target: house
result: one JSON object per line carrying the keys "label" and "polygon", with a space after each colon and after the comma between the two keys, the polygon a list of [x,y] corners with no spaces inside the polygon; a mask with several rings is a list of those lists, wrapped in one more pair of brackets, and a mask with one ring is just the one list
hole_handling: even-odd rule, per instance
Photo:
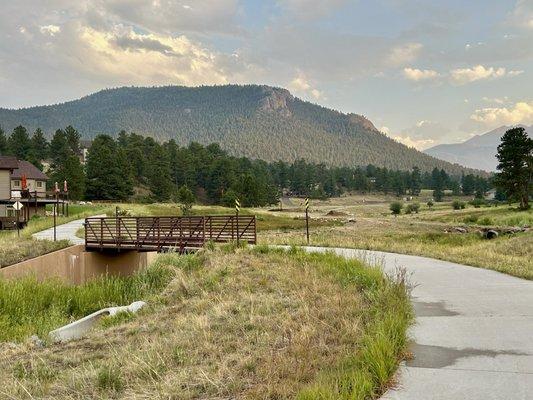
{"label": "house", "polygon": [[14,169],[11,175],[11,185],[12,197],[22,197],[12,192],[20,192],[23,190],[22,186],[24,177],[26,180],[26,189],[31,193],[35,193],[37,197],[42,198],[46,197],[46,181],[48,180],[48,176],[46,175],[31,163],[27,161],[18,160],[18,167]]}
{"label": "house", "polygon": [[16,212],[13,206],[17,201],[21,203],[23,207],[19,214],[19,223],[24,224],[34,215],[46,215],[46,205],[51,204],[65,204],[64,200],[53,193],[47,193],[46,188],[47,175],[45,174],[28,161],[19,160],[15,157],[9,156],[0,156],[0,229],[12,228],[16,220]]}

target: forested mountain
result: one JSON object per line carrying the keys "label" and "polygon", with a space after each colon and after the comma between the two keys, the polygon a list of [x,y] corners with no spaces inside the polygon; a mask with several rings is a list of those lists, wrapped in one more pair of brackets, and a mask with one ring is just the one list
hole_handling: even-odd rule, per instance
{"label": "forested mountain", "polygon": [[[449,144],[441,144],[425,150],[424,153],[453,163],[457,163],[467,167],[479,169],[487,171],[495,171],[498,163],[496,158],[497,148],[501,141],[501,137],[510,127],[506,126],[502,126],[491,131],[481,135],[477,135],[466,141],[461,143]],[[533,126],[517,125],[526,129],[530,136],[533,134]]]}
{"label": "forested mountain", "polygon": [[342,113],[300,100],[284,89],[257,85],[228,85],[226,86],[184,87],[175,86],[146,88],[128,87],[104,90],[77,100],[56,105],[35,107],[16,110],[0,109],[0,125],[8,132],[18,125],[23,125],[31,131],[40,128],[49,136],[60,126],[72,125],[78,129],[83,138],[90,138],[100,133],[116,135],[122,130],[133,132],[161,140],[174,139],[180,146],[194,141],[204,144],[218,143],[233,156],[245,156],[271,161],[283,160],[292,162],[300,158],[313,162],[321,162],[339,166],[374,165],[391,169],[409,170],[415,165],[423,171],[429,171],[436,167],[456,176],[465,170],[461,167],[439,160],[396,142],[378,131],[370,121],[359,115]]}

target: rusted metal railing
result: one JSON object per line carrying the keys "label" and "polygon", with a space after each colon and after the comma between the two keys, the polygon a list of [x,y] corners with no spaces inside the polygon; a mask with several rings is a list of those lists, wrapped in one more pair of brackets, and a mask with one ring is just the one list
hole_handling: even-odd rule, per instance
{"label": "rusted metal railing", "polygon": [[207,241],[222,243],[237,240],[252,244],[256,244],[256,216],[242,216],[230,215],[228,216],[191,216],[177,217],[173,216],[157,217],[91,217],[85,219],[85,245],[87,250],[96,249],[134,250],[141,251],[160,251],[172,249],[182,252],[203,247]]}

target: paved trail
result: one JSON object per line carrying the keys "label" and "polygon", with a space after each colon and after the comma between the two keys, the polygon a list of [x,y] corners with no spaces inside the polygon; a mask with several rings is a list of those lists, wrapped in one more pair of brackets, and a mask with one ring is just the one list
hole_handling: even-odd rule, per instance
{"label": "paved trail", "polygon": [[380,252],[309,247],[307,251],[320,251],[331,250],[346,257],[368,258],[383,261],[386,271],[394,271],[398,266],[405,267],[410,274],[410,282],[416,285],[411,295],[416,315],[416,323],[411,332],[414,359],[401,366],[399,374],[400,387],[385,394],[382,399],[439,400],[465,399],[474,400],[533,399],[533,282],[516,278],[496,272],[423,257]]}
{"label": "paved trail", "polygon": [[[385,394],[382,399],[437,400],[455,400],[459,399],[484,400],[533,399],[533,282],[516,278],[496,272],[423,257],[371,251],[313,247],[307,247],[308,251],[333,251],[343,256],[378,260],[383,263],[386,271],[393,271],[398,267],[405,267],[410,275],[410,280],[415,286],[412,292],[412,299],[416,315],[416,323],[411,332],[414,359],[401,366],[399,373],[399,387]],[[67,239],[75,243],[83,243],[83,239],[77,238],[74,233],[82,226],[84,219],[58,226],[57,239]],[[34,234],[36,238],[53,238],[53,228]]]}
{"label": "paved trail", "polygon": [[[56,226],[56,236],[57,240],[69,240],[73,244],[85,244],[84,239],[76,237],[76,233],[81,227],[82,229],[85,219],[79,219],[60,225]],[[38,232],[32,235],[35,239],[42,239],[53,240],[53,227],[45,230]],[[93,217],[105,217],[105,215],[97,215]]]}

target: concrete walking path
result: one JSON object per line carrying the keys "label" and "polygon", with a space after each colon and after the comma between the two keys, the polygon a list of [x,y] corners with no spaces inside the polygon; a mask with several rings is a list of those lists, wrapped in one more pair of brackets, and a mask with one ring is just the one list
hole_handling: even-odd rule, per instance
{"label": "concrete walking path", "polygon": [[533,281],[524,280],[493,271],[422,257],[381,252],[331,248],[307,247],[308,251],[332,251],[346,257],[381,261],[387,272],[392,272],[399,267],[405,268],[410,276],[410,283],[416,285],[411,293],[417,321],[411,330],[413,358],[402,365],[398,376],[399,384],[397,388],[386,393],[382,398],[388,400],[399,399],[450,400],[454,399],[485,400],[533,399]]}
{"label": "concrete walking path", "polygon": [[[57,240],[69,240],[73,245],[81,244],[85,243],[84,239],[80,238],[76,236],[76,232],[83,227],[83,223],[85,222],[85,218],[82,219],[74,220],[64,224],[57,225],[56,230],[56,236]],[[54,236],[54,232],[53,227],[36,233],[31,236],[36,239],[47,240],[53,240]],[[97,215],[93,217],[105,217],[105,215]]]}
{"label": "concrete walking path", "polygon": [[[407,269],[410,282],[413,286],[412,299],[416,315],[416,322],[411,331],[413,359],[406,362],[401,366],[398,375],[399,385],[381,398],[389,400],[454,400],[458,399],[485,400],[533,399],[533,281],[524,280],[489,270],[423,257],[382,252],[335,248],[305,247],[309,251],[332,251],[342,256],[380,262],[387,272],[393,272],[400,267]],[[75,236],[76,231],[83,226],[84,218],[57,226],[57,240],[66,239],[76,244],[83,244],[84,240]],[[32,235],[38,239],[53,239],[53,228]]]}

